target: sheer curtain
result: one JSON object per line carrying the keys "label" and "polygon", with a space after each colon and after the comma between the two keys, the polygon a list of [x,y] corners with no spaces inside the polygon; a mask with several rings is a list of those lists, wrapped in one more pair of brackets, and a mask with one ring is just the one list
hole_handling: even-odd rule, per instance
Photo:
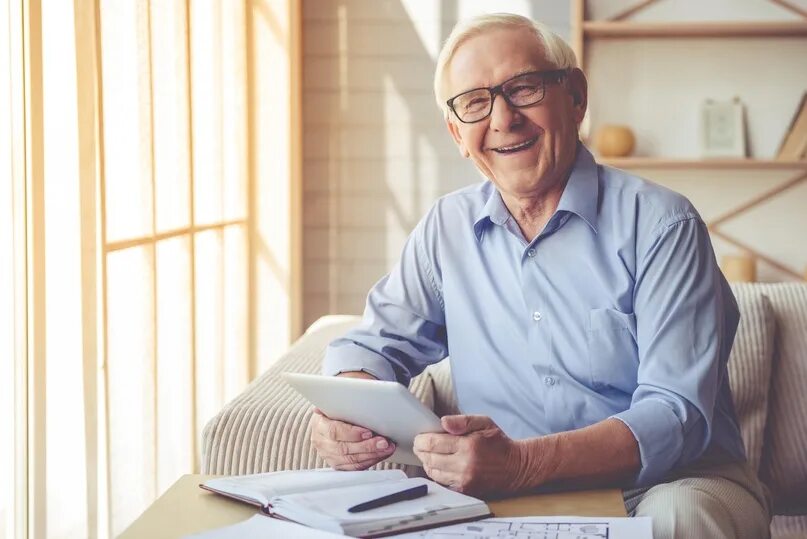
{"label": "sheer curtain", "polygon": [[0,58],[0,140],[2,172],[0,220],[1,377],[12,391],[0,391],[0,472],[15,477],[20,488],[0,490],[0,528],[8,537],[26,532],[35,537],[104,537],[118,534],[182,474],[197,471],[200,434],[206,421],[278,355],[300,331],[299,142],[299,4],[292,0],[107,0],[40,3],[28,0],[0,15],[0,39],[13,44]]}
{"label": "sheer curtain", "polygon": [[25,395],[24,387],[25,359],[25,232],[24,186],[13,180],[22,176],[24,139],[23,121],[22,14],[19,3],[0,5],[0,478],[0,537],[18,537],[24,534],[23,519],[19,517],[25,512],[25,482],[25,430],[24,417]]}

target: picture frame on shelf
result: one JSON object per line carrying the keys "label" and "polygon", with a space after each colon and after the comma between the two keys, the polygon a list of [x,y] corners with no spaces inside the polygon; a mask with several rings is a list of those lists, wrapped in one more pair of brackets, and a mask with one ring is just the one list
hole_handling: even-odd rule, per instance
{"label": "picture frame on shelf", "polygon": [[702,104],[701,111],[701,150],[703,158],[745,158],[747,154],[747,147],[744,104],[736,97],[729,101],[717,101],[709,99]]}

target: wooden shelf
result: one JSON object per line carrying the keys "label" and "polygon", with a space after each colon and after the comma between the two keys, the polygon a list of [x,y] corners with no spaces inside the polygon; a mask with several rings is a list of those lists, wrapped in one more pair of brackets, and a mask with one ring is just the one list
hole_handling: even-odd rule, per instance
{"label": "wooden shelf", "polygon": [[597,161],[602,164],[628,170],[635,169],[682,170],[694,169],[725,170],[807,170],[807,160],[801,161],[760,160],[756,159],[678,159],[643,157],[630,157],[626,158],[598,158]]}
{"label": "wooden shelf", "polygon": [[[713,20],[658,20],[649,22],[636,19],[636,14],[663,0],[634,0],[606,19],[586,20],[588,0],[571,0],[571,36],[574,49],[583,71],[598,81],[609,76],[609,66],[631,61],[643,74],[631,81],[638,85],[633,92],[647,100],[653,99],[654,76],[645,72],[657,68],[651,57],[640,55],[620,59],[618,55],[642,46],[642,40],[658,40],[661,48],[644,41],[648,54],[665,53],[657,69],[666,70],[689,66],[690,61],[698,62],[692,73],[702,74],[710,62],[733,62],[736,49],[746,50],[761,46],[773,55],[779,49],[787,50],[787,60],[797,66],[804,64],[799,55],[807,33],[807,13],[802,0],[769,0],[770,4],[789,11],[792,19],[783,21],[774,9],[769,13],[780,20],[717,21]],[[749,213],[773,199],[794,194],[792,189],[807,186],[807,161],[781,161],[773,159],[731,158],[685,158],[636,156],[623,158],[597,158],[597,162],[632,172],[681,189],[691,200],[700,199],[708,208],[719,207],[723,212],[707,222],[711,235],[721,239],[723,252],[739,251],[749,253],[765,264],[796,280],[806,277],[792,267],[794,259],[784,249],[779,251],[780,259],[769,256],[755,247],[766,242],[765,225],[782,228],[782,219],[787,219],[799,211],[794,205],[785,216],[778,216],[772,207],[761,217]],[[747,188],[751,185],[757,193],[749,200],[744,195],[736,202],[718,201],[722,189],[731,189],[738,180]],[[758,229],[747,238],[738,238],[731,235],[730,221],[744,218]],[[752,89],[759,91],[779,83],[792,84],[799,79],[790,76],[799,67],[792,67],[774,80],[763,79]],[[633,129],[652,136],[664,148],[664,134],[637,124]],[[707,39],[710,46],[708,53],[692,59],[691,48],[701,46]],[[655,128],[658,121],[675,121],[664,115],[655,118],[642,116],[642,120]],[[704,84],[700,91],[693,91],[690,98],[723,86]],[[685,154],[692,146],[665,146],[672,152]],[[600,69],[590,70],[587,54],[592,52]],[[794,113],[779,107],[775,114],[790,116]],[[627,107],[635,113],[646,111],[629,103]],[[735,73],[745,69],[740,61],[733,69]],[[656,107],[669,106],[659,96]],[[758,94],[772,99],[775,94],[766,91]],[[713,82],[726,75],[715,72]],[[591,116],[591,126],[597,126],[596,116]],[[618,117],[619,111],[610,110],[610,115]],[[616,84],[626,84],[616,75]],[[725,13],[734,13],[734,9],[726,8]],[[689,14],[678,7],[678,13]],[[697,44],[685,40],[698,39]],[[765,145],[770,154],[776,152]],[[778,132],[767,136],[780,137]],[[799,239],[796,230],[793,240]],[[762,218],[767,223],[757,223]]]}
{"label": "wooden shelf", "polygon": [[639,37],[652,38],[700,37],[708,38],[719,37],[807,37],[807,21],[755,22],[631,22],[586,21],[582,23],[583,33],[586,38],[635,38]]}

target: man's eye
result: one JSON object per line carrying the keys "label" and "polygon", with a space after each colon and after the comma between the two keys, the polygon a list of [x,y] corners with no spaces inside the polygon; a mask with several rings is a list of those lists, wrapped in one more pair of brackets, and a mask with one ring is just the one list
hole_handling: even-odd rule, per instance
{"label": "man's eye", "polygon": [[508,96],[513,96],[517,97],[522,96],[528,96],[533,94],[538,91],[538,86],[534,85],[523,84],[515,86],[508,89]]}
{"label": "man's eye", "polygon": [[485,98],[475,98],[466,102],[463,107],[465,111],[474,111],[482,109],[488,106],[489,100]]}

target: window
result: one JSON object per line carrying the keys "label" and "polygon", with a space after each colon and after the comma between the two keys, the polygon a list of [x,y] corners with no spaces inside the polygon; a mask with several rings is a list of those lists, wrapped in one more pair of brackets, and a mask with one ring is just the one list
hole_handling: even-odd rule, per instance
{"label": "window", "polygon": [[0,483],[0,537],[16,537],[24,534],[24,497],[15,495],[25,491],[24,455],[25,423],[24,405],[25,333],[25,242],[22,110],[22,42],[21,27],[22,15],[19,4],[9,3],[0,8],[0,475],[3,479]]}
{"label": "window", "polygon": [[243,37],[233,27],[244,20],[244,13],[219,3],[192,3],[189,14],[182,2],[103,2],[100,9],[103,101],[103,156],[101,228],[105,290],[106,385],[112,530],[118,532],[182,474],[195,470],[199,439],[205,422],[245,386],[249,375],[247,351],[247,233],[246,98]]}
{"label": "window", "polygon": [[13,2],[0,15],[0,246],[0,475],[14,479],[0,484],[0,536],[76,537],[117,535],[182,474],[198,471],[202,426],[288,346],[299,330],[299,206],[298,144],[294,142],[294,88],[288,45],[291,2],[246,3],[128,0],[88,2]]}

